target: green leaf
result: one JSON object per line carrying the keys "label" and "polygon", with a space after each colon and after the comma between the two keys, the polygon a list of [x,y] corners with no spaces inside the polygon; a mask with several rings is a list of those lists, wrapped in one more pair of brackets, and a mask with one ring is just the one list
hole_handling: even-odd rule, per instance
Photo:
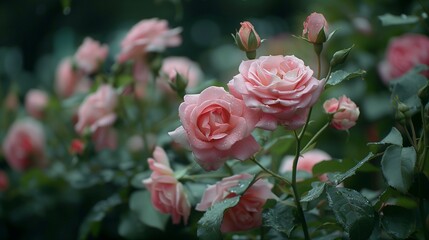
{"label": "green leaf", "polygon": [[349,72],[342,70],[338,70],[334,72],[333,72],[328,80],[326,84],[329,85],[333,86],[338,84],[345,80],[349,80],[357,77],[361,77],[362,78],[366,73],[366,71],[362,70],[358,70],[354,72]]}
{"label": "green leaf", "polygon": [[312,201],[316,199],[323,193],[325,189],[326,183],[322,182],[314,182],[311,184],[312,188],[301,200],[301,202],[308,202]]}
{"label": "green leaf", "polygon": [[240,196],[234,196],[236,197],[226,199],[213,205],[203,216],[198,222],[199,228],[198,226],[197,235],[198,237],[205,240],[215,240],[222,239],[222,233],[220,232],[220,228],[222,221],[224,212],[228,209],[237,205],[240,199]]}
{"label": "green leaf", "polygon": [[380,145],[391,144],[399,146],[402,146],[403,142],[403,139],[401,133],[394,127],[393,127],[387,136],[384,138],[379,142],[371,142],[367,144],[370,145]]}
{"label": "green leaf", "polygon": [[[351,160],[352,159],[333,159],[331,160],[325,160],[318,163],[314,165],[312,171],[314,175],[320,175],[325,173],[334,172],[345,172],[347,171],[356,165],[356,162]],[[378,168],[374,167],[374,166],[367,162],[366,163],[362,165],[362,167],[357,170],[362,171],[369,172],[378,171]]]}
{"label": "green leaf", "polygon": [[418,21],[418,17],[416,16],[408,16],[404,14],[400,15],[400,16],[387,13],[388,14],[386,14],[379,16],[379,18],[383,26],[400,25],[417,23]]}
{"label": "green leaf", "polygon": [[126,239],[141,239],[141,238],[144,234],[146,229],[145,225],[141,223],[141,222],[136,215],[132,212],[127,212],[123,217],[122,215],[118,228],[118,232],[120,236],[125,238]]}
{"label": "green leaf", "polygon": [[415,211],[405,208],[397,206],[392,205],[388,205],[383,208],[380,220],[381,225],[384,230],[390,235],[395,238],[402,239],[406,239],[414,232],[416,228],[416,224]]}
{"label": "green leaf", "polygon": [[418,65],[412,69],[402,76],[396,79],[389,82],[390,90],[392,94],[391,96],[391,100],[396,106],[398,101],[406,106],[410,109],[406,113],[411,116],[420,110],[421,103],[420,99],[418,95],[419,90],[427,84],[427,79],[419,72],[425,71],[429,69],[429,67],[425,65]]}
{"label": "green leaf", "polygon": [[149,226],[163,230],[165,229],[165,225],[168,219],[169,219],[169,215],[161,213],[154,208],[152,204],[150,194],[148,191],[141,190],[139,191],[135,191],[130,197],[129,205],[130,209],[136,213],[141,222]]}
{"label": "green leaf", "polygon": [[422,172],[415,175],[415,178],[412,185],[409,190],[410,193],[419,198],[428,199],[429,199],[429,180],[427,176],[423,173]]}
{"label": "green leaf", "polygon": [[372,232],[374,227],[375,219],[374,211],[369,201],[357,191],[351,189],[331,187],[327,186],[327,196],[329,205],[332,209],[337,220],[344,228],[350,239],[368,239]]}
{"label": "green leaf", "polygon": [[271,228],[279,232],[286,234],[289,238],[291,233],[297,224],[296,215],[297,217],[297,208],[282,202],[278,202],[274,207],[270,208],[264,210],[262,215],[263,227]]}
{"label": "green leaf", "polygon": [[383,174],[388,184],[398,190],[405,193],[407,192],[413,181],[413,177],[415,164],[416,160],[416,153],[413,147],[403,147],[395,145],[390,145],[386,150],[383,155],[381,163],[382,169]]}
{"label": "green leaf", "polygon": [[94,236],[98,235],[102,221],[109,211],[116,206],[122,203],[121,197],[115,194],[110,197],[95,204],[85,219],[80,227],[79,232],[79,240],[87,239],[90,235]]}
{"label": "green leaf", "polygon": [[337,185],[344,181],[346,179],[354,175],[357,170],[359,169],[375,155],[373,153],[369,153],[368,155],[354,166],[344,173],[337,173],[332,175],[328,175],[330,181]]}

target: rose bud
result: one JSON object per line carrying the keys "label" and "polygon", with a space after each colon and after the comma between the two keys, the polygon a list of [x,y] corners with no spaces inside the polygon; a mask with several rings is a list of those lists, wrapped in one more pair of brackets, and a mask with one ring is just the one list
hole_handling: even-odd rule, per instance
{"label": "rose bud", "polygon": [[345,96],[341,96],[338,100],[334,98],[326,101],[323,105],[325,112],[332,115],[331,125],[335,128],[339,130],[347,130],[355,125],[360,113],[359,109],[354,102],[349,99],[349,98]]}
{"label": "rose bud", "polygon": [[255,30],[253,25],[249,22],[245,21],[240,23],[241,27],[238,32],[234,35],[233,36],[235,40],[235,42],[240,49],[240,50],[245,51],[248,58],[253,60],[256,56],[256,49],[259,48],[260,44],[261,44],[261,40],[258,34]]}
{"label": "rose bud", "polygon": [[303,31],[302,36],[310,42],[313,43],[320,44],[326,41],[326,36],[328,29],[328,24],[323,14],[322,14],[314,12],[308,16],[303,24],[304,28]]}

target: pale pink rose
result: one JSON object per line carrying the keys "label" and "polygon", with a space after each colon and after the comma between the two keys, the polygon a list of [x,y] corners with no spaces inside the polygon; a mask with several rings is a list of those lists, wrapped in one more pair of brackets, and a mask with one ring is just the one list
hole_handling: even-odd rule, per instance
{"label": "pale pink rose", "polygon": [[98,42],[89,37],[86,37],[81,45],[78,49],[74,56],[77,65],[79,69],[83,70],[85,73],[89,74],[93,73],[97,71],[101,63],[104,62],[108,55],[108,46],[104,44],[102,45]]}
{"label": "pale pink rose", "polygon": [[333,127],[339,130],[347,130],[355,125],[360,113],[359,109],[356,104],[347,97],[343,95],[338,100],[335,98],[330,99],[324,102],[323,106],[325,110],[325,112],[329,114],[333,114],[332,118],[331,123]]}
{"label": "pale pink rose", "polygon": [[78,110],[78,121],[75,126],[75,130],[80,134],[83,134],[85,128],[89,128],[90,132],[94,132],[100,127],[104,127],[112,125],[116,119],[115,108],[117,104],[117,95],[114,89],[110,85],[104,84],[106,85],[101,85],[97,91],[87,97],[81,105]]}
{"label": "pale pink rose", "polygon": [[160,88],[168,93],[173,92],[171,87],[169,86],[168,82],[175,83],[177,74],[180,74],[186,81],[187,79],[187,84],[186,89],[191,89],[197,86],[203,75],[202,71],[199,65],[195,62],[185,57],[168,57],[163,60],[162,66],[160,70],[160,77],[157,82]]}
{"label": "pale pink rose", "polygon": [[184,102],[179,105],[179,114],[182,125],[174,131],[169,133],[174,140],[184,146],[190,146],[199,165],[207,171],[215,170],[221,167],[228,158],[235,158],[241,160],[246,160],[258,151],[260,147],[259,145],[251,134],[260,117],[258,113],[246,107],[243,101],[233,96],[220,87],[213,86],[206,89],[199,94],[187,94],[184,98]]}
{"label": "pale pink rose", "polygon": [[259,36],[254,27],[250,22],[246,21],[240,23],[241,27],[238,32],[237,32],[235,37],[236,39],[236,43],[241,50],[247,52],[251,51],[255,51],[260,46],[261,42],[260,36]]}
{"label": "pale pink rose", "polygon": [[49,98],[46,92],[41,90],[36,89],[32,89],[27,92],[25,99],[25,107],[28,114],[33,117],[39,119],[43,117],[44,113],[45,110],[48,104]]}
{"label": "pale pink rose", "polygon": [[[277,196],[271,192],[273,185],[264,179],[259,179],[252,185],[248,189],[241,197],[237,205],[226,210],[224,214],[220,230],[224,233],[228,232],[249,230],[261,226],[262,222],[262,209],[267,199],[277,199]],[[205,211],[217,203],[229,198],[237,196],[237,194],[231,191],[230,188],[235,187],[243,180],[253,178],[253,176],[246,173],[244,173],[221,179],[222,181],[208,187],[204,193],[200,203],[196,204],[196,210],[201,211]]]}
{"label": "pale pink rose", "polygon": [[60,63],[57,69],[55,83],[55,89],[57,94],[61,97],[66,98],[71,96],[77,92],[87,92],[90,88],[88,80],[84,79],[84,74],[76,69],[73,69],[72,60],[69,58],[64,58]]}
{"label": "pale pink rose", "polygon": [[[397,78],[401,76],[414,67],[419,64],[429,65],[429,37],[424,35],[414,34],[406,34],[401,36],[391,39],[388,46],[386,51],[385,58],[380,64],[378,69],[381,77],[383,81],[387,84],[391,80]],[[425,76],[429,77],[429,70],[423,73]]]}
{"label": "pale pink rose", "polygon": [[132,27],[121,43],[121,51],[118,57],[118,62],[122,63],[128,60],[134,60],[146,55],[147,52],[159,52],[164,51],[166,47],[174,47],[181,44],[181,38],[180,36],[181,28],[169,29],[167,20],[162,20],[155,18],[147,19],[141,21]]}
{"label": "pale pink rose", "polygon": [[17,121],[12,125],[3,141],[3,153],[9,165],[14,169],[18,171],[22,171],[32,167],[43,167],[45,164],[45,136],[42,125],[34,119],[22,119]]}
{"label": "pale pink rose", "polygon": [[9,180],[8,176],[6,172],[2,170],[0,170],[0,191],[4,191],[8,189],[9,185]]}
{"label": "pale pink rose", "polygon": [[244,61],[239,65],[239,73],[227,84],[232,95],[244,100],[247,107],[254,109],[258,109],[263,112],[263,116],[257,127],[269,130],[274,130],[278,124],[284,125],[288,129],[296,129],[304,125],[310,108],[316,103],[323,89],[324,81],[320,81],[313,77],[313,71],[300,59],[293,56],[263,56],[257,59]]}
{"label": "pale pink rose", "polygon": [[102,127],[98,127],[93,133],[91,137],[93,142],[95,146],[96,151],[100,151],[104,149],[108,149],[115,150],[117,147],[117,138],[118,138],[116,130],[112,128],[109,126],[104,126]]}
{"label": "pale pink rose", "polygon": [[153,158],[148,159],[149,166],[152,171],[151,177],[142,181],[151,194],[151,198],[153,206],[162,213],[169,214],[172,216],[172,222],[175,224],[179,224],[182,218],[185,224],[187,224],[191,209],[191,206],[184,191],[183,186],[174,176],[174,173],[170,166],[168,156],[162,148],[157,146],[153,153]]}
{"label": "pale pink rose", "polygon": [[323,29],[325,33],[326,38],[327,36],[328,28],[328,24],[323,14],[312,12],[306,19],[303,24],[304,29],[303,30],[302,36],[312,43],[321,43],[325,41],[319,42],[317,42],[317,38],[320,31]]}
{"label": "pale pink rose", "polygon": [[146,59],[141,58],[134,60],[133,69],[133,76],[136,81],[138,84],[146,86],[149,81],[152,77],[152,73],[151,72],[150,67],[146,61]]}
{"label": "pale pink rose", "polygon": [[[315,165],[320,162],[326,160],[331,160],[332,158],[329,154],[321,150],[317,149],[314,149],[307,152],[306,152],[299,157],[297,165],[297,170],[304,171],[309,173],[312,174],[312,170]],[[296,156],[287,155],[282,161],[280,168],[280,172],[283,173],[294,170],[293,169],[293,161],[295,157]],[[325,174],[320,176],[320,180],[325,181],[329,180]]]}

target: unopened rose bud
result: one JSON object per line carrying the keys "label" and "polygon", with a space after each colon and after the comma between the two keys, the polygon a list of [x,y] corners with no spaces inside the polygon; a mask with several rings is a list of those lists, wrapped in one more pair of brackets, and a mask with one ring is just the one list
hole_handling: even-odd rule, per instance
{"label": "unopened rose bud", "polygon": [[188,80],[180,74],[178,73],[177,72],[175,78],[170,80],[169,83],[169,84],[173,90],[175,90],[180,97],[183,98],[186,93],[186,88],[188,84]]}
{"label": "unopened rose bud", "polygon": [[335,52],[330,62],[331,67],[334,67],[345,62],[350,52],[353,47],[352,45],[352,47]]}
{"label": "unopened rose bud", "polygon": [[327,100],[323,105],[325,112],[332,115],[331,125],[335,128],[339,130],[347,130],[355,125],[360,113],[359,109],[354,102],[349,99],[349,98],[345,96],[341,96],[338,100],[334,98]]}
{"label": "unopened rose bud", "polygon": [[71,154],[82,154],[85,148],[85,144],[82,140],[78,139],[73,139],[70,145],[70,146],[69,150]]}
{"label": "unopened rose bud", "polygon": [[245,21],[240,23],[241,27],[234,37],[236,43],[240,50],[245,51],[248,58],[253,60],[256,56],[256,51],[259,47],[261,43],[261,39],[258,34],[255,30],[253,25],[249,22]]}
{"label": "unopened rose bud", "polygon": [[321,44],[325,42],[327,38],[326,39],[326,35],[328,30],[328,24],[323,14],[322,14],[314,12],[308,16],[303,24],[304,29],[302,34],[303,38],[305,38],[310,42],[316,44]]}

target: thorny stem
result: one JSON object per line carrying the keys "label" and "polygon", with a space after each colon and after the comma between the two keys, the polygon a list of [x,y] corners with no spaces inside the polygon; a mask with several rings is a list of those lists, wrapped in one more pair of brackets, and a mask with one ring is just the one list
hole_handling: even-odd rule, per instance
{"label": "thorny stem", "polygon": [[249,159],[252,161],[256,164],[263,170],[279,180],[287,184],[287,185],[291,185],[291,184],[288,180],[272,171],[269,169],[265,167],[257,161],[255,157],[253,156]]}
{"label": "thorny stem", "polygon": [[320,54],[317,54],[317,64],[318,68],[317,79],[320,79],[321,73],[321,61]]}
{"label": "thorny stem", "polygon": [[421,114],[423,130],[422,132],[422,136],[420,140],[420,143],[422,138],[423,140],[423,151],[421,157],[422,160],[421,161],[419,167],[419,172],[423,171],[423,167],[424,169],[427,154],[428,144],[428,140],[427,129],[426,130],[427,126],[428,128],[425,116],[424,117],[425,113],[423,105],[421,107]]}
{"label": "thorny stem", "polygon": [[303,152],[309,148],[318,138],[325,129],[329,126],[330,122],[328,122],[320,129],[319,130],[301,150],[301,152]]}
{"label": "thorny stem", "polygon": [[300,203],[300,197],[296,184],[297,164],[300,156],[301,146],[301,139],[305,130],[305,129],[308,124],[308,122],[309,116],[306,123],[304,126],[303,130],[298,137],[296,131],[294,131],[297,142],[296,146],[296,150],[295,157],[293,161],[292,178],[292,188],[294,195],[295,204],[296,204],[301,221],[304,234],[306,240],[310,239],[307,225],[302,207]]}

